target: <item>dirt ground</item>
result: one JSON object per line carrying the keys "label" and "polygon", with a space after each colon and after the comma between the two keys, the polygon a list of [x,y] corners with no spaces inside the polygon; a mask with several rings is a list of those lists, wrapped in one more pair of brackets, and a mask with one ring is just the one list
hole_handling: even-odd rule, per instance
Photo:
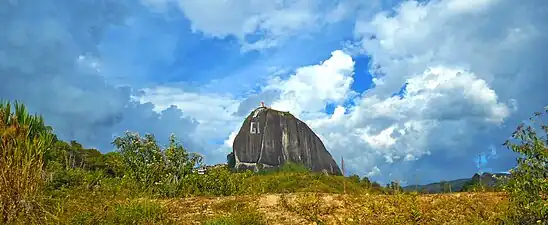
{"label": "dirt ground", "polygon": [[202,197],[162,200],[164,205],[168,208],[170,216],[179,224],[202,224],[215,218],[223,217],[237,217],[249,224],[460,224],[498,224],[507,206],[507,196],[503,193],[465,193],[418,195],[407,194],[401,195],[350,195],[307,193],[293,193],[291,194],[271,194],[252,196]]}

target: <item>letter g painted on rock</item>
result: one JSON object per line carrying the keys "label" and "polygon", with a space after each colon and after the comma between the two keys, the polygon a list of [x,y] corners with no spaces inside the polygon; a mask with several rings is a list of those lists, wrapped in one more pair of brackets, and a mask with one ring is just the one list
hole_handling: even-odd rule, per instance
{"label": "letter g painted on rock", "polygon": [[259,126],[259,122],[251,122],[250,127],[250,133],[253,134],[259,134],[260,132]]}

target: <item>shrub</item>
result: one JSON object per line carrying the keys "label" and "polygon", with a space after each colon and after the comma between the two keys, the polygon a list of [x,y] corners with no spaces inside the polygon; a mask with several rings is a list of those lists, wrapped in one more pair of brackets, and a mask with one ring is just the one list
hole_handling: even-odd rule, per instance
{"label": "shrub", "polygon": [[[534,117],[530,118],[528,124],[520,124],[517,129],[512,135],[513,141],[507,140],[504,145],[513,151],[520,154],[517,166],[511,170],[511,177],[506,187],[510,195],[510,199],[512,204],[512,210],[509,218],[513,223],[522,224],[534,224],[548,221],[548,137],[548,126],[540,121],[542,115],[548,112],[548,107],[546,107],[544,112],[537,112]],[[540,132],[536,131],[540,127]]]}
{"label": "shrub", "polygon": [[104,157],[105,165],[105,173],[111,176],[112,177],[123,177],[125,169],[125,165],[124,164],[123,159],[119,152],[109,152],[102,157]]}
{"label": "shrub", "polygon": [[245,184],[244,180],[251,175],[251,172],[239,173],[232,173],[229,169],[225,168],[215,168],[208,171],[207,175],[195,175],[199,179],[197,183],[199,191],[198,192],[205,195],[222,196],[226,196],[240,194],[243,192],[243,185]]}

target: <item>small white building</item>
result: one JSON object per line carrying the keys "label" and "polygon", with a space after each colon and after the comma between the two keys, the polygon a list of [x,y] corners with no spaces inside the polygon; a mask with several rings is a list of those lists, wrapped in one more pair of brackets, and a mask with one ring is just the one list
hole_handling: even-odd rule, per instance
{"label": "small white building", "polygon": [[223,164],[219,164],[211,166],[207,166],[207,165],[193,170],[193,173],[196,173],[200,175],[206,174],[208,170],[209,169],[211,168],[212,169],[221,167],[229,165],[225,163]]}
{"label": "small white building", "polygon": [[207,171],[207,169],[205,168],[199,168],[197,171],[198,174],[202,175],[206,173]]}

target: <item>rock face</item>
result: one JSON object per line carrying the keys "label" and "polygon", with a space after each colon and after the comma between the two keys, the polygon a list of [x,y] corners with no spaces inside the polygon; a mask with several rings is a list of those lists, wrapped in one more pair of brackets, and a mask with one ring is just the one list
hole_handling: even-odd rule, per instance
{"label": "rock face", "polygon": [[238,170],[245,169],[252,169],[256,170],[259,168],[278,167],[288,161],[305,165],[313,171],[318,172],[326,171],[328,173],[338,175],[342,174],[338,166],[319,138],[306,124],[287,112],[283,112],[264,107],[260,107],[256,109],[247,117],[234,140],[233,147],[233,152],[229,157],[232,165]]}

